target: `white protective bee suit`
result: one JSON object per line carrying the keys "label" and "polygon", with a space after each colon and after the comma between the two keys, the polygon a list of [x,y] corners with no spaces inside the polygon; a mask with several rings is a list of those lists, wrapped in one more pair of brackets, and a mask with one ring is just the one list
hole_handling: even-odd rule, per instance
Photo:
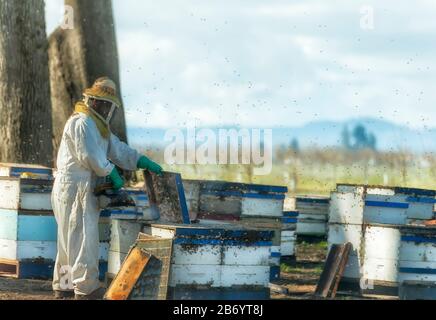
{"label": "white protective bee suit", "polygon": [[[93,119],[89,116],[82,113],[77,113],[68,120],[64,129],[57,160],[57,171],[52,194],[52,202],[54,214],[58,225],[58,251],[55,266],[53,284],[53,290],[60,291],[74,291],[76,295],[89,295],[100,287],[99,277],[99,231],[98,226],[100,211],[97,199],[93,192],[96,185],[97,177],[107,177],[114,168],[114,164],[126,170],[136,170],[140,154],[118,139],[115,135],[111,134],[109,139],[103,139]],[[73,285],[69,284],[67,280],[71,280]]]}

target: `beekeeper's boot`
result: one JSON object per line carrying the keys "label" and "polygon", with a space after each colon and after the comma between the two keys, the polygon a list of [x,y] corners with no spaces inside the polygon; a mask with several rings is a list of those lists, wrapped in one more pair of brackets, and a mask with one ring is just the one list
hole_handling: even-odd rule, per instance
{"label": "beekeeper's boot", "polygon": [[83,295],[75,294],[75,300],[102,300],[105,294],[106,290],[105,288],[100,288],[87,295]]}
{"label": "beekeeper's boot", "polygon": [[74,298],[74,291],[65,291],[55,290],[54,293],[54,298],[59,300],[64,299],[70,299]]}

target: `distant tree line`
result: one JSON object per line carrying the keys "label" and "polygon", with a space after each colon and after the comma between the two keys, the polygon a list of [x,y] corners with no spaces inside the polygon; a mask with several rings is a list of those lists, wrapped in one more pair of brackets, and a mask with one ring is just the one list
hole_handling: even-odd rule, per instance
{"label": "distant tree line", "polygon": [[[375,135],[367,130],[365,126],[361,124],[357,124],[351,131],[346,124],[343,129],[341,135],[341,145],[345,150],[350,151],[370,150],[375,151],[377,150],[377,139]],[[298,154],[301,150],[300,144],[298,138],[294,137],[290,141],[287,147],[290,150],[295,154]],[[286,149],[286,145],[282,145],[281,148]]]}
{"label": "distant tree line", "polygon": [[346,125],[342,132],[342,146],[344,149],[352,151],[368,149],[375,151],[377,146],[377,140],[374,134],[368,131],[365,126],[361,124],[358,124],[350,131]]}

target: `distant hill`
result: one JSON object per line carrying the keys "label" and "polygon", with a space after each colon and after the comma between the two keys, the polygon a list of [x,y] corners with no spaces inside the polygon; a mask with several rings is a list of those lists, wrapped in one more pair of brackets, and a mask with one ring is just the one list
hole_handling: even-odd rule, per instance
{"label": "distant hill", "polygon": [[[350,131],[357,125],[362,124],[367,130],[375,135],[377,139],[377,149],[386,151],[390,150],[395,151],[400,149],[404,149],[416,152],[432,151],[436,151],[436,128],[431,128],[419,130],[410,128],[406,126],[398,125],[388,121],[370,118],[357,118],[341,122],[331,121],[318,121],[312,122],[300,127],[286,127],[282,126],[273,128],[273,142],[274,146],[283,145],[289,145],[292,139],[296,138],[302,148],[311,146],[324,147],[341,145],[341,133],[346,125]],[[139,147],[160,146],[164,146],[168,144],[163,139],[167,129],[159,128],[146,128],[130,127],[128,131],[129,142],[133,145]],[[218,128],[210,128],[217,132]]]}

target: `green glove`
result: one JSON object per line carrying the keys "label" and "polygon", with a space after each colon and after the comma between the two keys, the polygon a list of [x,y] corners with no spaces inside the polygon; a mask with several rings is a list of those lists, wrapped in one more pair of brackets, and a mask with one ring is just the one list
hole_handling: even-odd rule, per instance
{"label": "green glove", "polygon": [[163,170],[161,166],[144,156],[141,156],[137,163],[137,167],[140,169],[147,169],[152,172],[157,173],[155,174],[161,175]]}
{"label": "green glove", "polygon": [[114,168],[110,174],[109,177],[113,185],[113,188],[116,192],[124,186],[124,181],[122,177],[120,175],[116,167],[114,167]]}

